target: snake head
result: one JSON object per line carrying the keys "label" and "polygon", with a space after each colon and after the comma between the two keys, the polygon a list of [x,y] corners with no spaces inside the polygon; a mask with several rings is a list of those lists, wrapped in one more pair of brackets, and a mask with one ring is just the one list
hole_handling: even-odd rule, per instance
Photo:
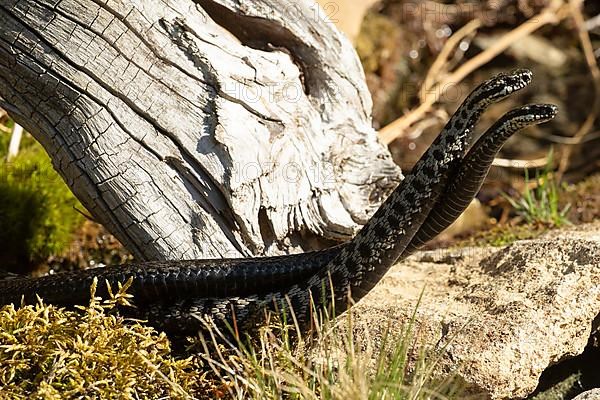
{"label": "snake head", "polygon": [[529,104],[531,105],[522,106],[507,113],[503,119],[512,120],[515,124],[520,124],[524,126],[542,123],[552,119],[558,114],[558,107],[551,104]]}
{"label": "snake head", "polygon": [[501,73],[484,82],[472,92],[467,101],[475,108],[483,107],[501,100],[513,93],[524,88],[531,82],[533,74],[530,70],[524,69],[518,69],[508,73]]}
{"label": "snake head", "polygon": [[500,141],[503,143],[510,136],[514,133],[526,127],[543,123],[548,121],[554,118],[558,112],[558,107],[551,104],[530,104],[512,110],[505,114],[501,119],[496,122],[490,130],[498,132],[503,139]]}

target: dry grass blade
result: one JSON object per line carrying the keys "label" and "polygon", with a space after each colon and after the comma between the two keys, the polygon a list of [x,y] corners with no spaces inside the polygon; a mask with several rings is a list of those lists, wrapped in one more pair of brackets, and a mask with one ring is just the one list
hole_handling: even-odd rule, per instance
{"label": "dry grass blade", "polygon": [[548,166],[548,157],[543,157],[541,158],[528,160],[510,159],[499,158],[495,158],[492,164],[494,166],[503,168],[520,169],[534,169],[543,168]]}
{"label": "dry grass blade", "polygon": [[425,101],[424,93],[427,93],[441,77],[447,73],[444,69],[444,67],[452,53],[460,44],[461,41],[466,37],[472,34],[483,25],[480,19],[474,19],[462,27],[457,31],[447,40],[442,49],[430,68],[424,81],[421,92],[421,102]]}

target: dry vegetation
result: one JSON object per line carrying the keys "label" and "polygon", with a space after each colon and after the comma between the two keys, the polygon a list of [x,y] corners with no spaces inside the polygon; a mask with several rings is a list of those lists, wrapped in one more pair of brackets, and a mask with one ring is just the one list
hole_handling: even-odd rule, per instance
{"label": "dry vegetation", "polygon": [[128,324],[120,317],[112,313],[116,305],[129,302],[123,288],[106,301],[93,297],[95,288],[92,288],[92,299],[88,307],[82,307],[79,312],[69,311],[40,303],[16,309],[12,306],[3,307],[0,313],[0,392],[3,398],[11,399],[118,398],[157,398],[163,396],[184,398],[200,388],[201,379],[195,368],[191,358],[175,359],[172,355],[169,341],[165,335],[138,323]]}
{"label": "dry vegetation", "polygon": [[116,306],[131,306],[132,297],[126,294],[128,282],[106,301],[95,297],[95,287],[90,288],[92,299],[88,307],[80,307],[78,313],[40,303],[21,307],[5,306],[0,312],[0,394],[6,399],[121,398],[164,398],[303,399],[357,400],[362,399],[435,399],[455,398],[462,388],[451,376],[441,380],[433,374],[439,350],[424,350],[411,321],[399,337],[385,337],[377,346],[365,338],[355,338],[350,316],[343,327],[323,318],[311,335],[302,337],[293,325],[270,323],[260,329],[257,337],[232,343],[228,336],[211,327],[204,337],[188,339],[187,357],[173,355],[170,343],[165,335],[135,321],[126,321],[115,313]]}

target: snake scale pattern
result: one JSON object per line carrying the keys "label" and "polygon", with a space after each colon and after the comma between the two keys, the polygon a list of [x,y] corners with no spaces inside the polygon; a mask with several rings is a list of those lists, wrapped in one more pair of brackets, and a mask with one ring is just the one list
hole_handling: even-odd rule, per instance
{"label": "snake scale pattern", "polygon": [[286,256],[238,259],[151,262],[57,274],[39,278],[19,277],[0,281],[0,304],[34,303],[38,295],[48,303],[65,306],[88,303],[93,279],[98,278],[98,295],[106,295],[108,285],[115,287],[133,277],[131,289],[136,307],[122,310],[125,315],[148,320],[150,324],[175,335],[192,334],[204,328],[204,321],[208,316],[219,326],[236,326],[239,331],[249,331],[261,321],[265,309],[290,310],[303,328],[310,324],[312,304],[320,305],[339,314],[368,293],[393,264],[409,255],[448,226],[462,213],[479,189],[499,149],[510,136],[523,127],[552,119],[558,111],[554,105],[538,104],[521,107],[507,113],[474,142],[473,130],[482,113],[492,104],[527,86],[533,77],[529,70],[517,70],[507,74],[500,74],[479,85],[465,100],[433,143],[407,176],[351,241],[325,250]]}

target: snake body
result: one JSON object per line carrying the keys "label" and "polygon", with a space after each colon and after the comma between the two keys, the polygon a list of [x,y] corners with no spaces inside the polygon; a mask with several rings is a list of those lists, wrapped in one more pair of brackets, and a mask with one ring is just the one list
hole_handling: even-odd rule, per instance
{"label": "snake body", "polygon": [[22,277],[0,281],[0,304],[34,303],[38,295],[48,303],[67,306],[87,303],[94,278],[98,279],[99,295],[107,294],[107,284],[112,287],[133,277],[130,291],[134,296],[135,308],[124,310],[128,315],[143,319],[163,330],[176,334],[190,334],[204,328],[204,318],[209,317],[219,325],[229,324],[243,331],[251,329],[264,313],[264,309],[292,310],[297,321],[304,327],[311,321],[311,301],[340,313],[369,292],[393,264],[413,252],[454,221],[466,207],[479,189],[495,155],[507,138],[523,127],[552,119],[557,112],[553,105],[531,105],[508,112],[468,149],[473,139],[473,129],[480,116],[488,106],[527,86],[532,76],[528,70],[518,70],[511,73],[498,75],[479,85],[466,99],[454,114],[436,139],[412,170],[351,241],[325,250],[285,256],[237,259],[149,262],[118,267],[95,269],[65,273],[38,278]]}

